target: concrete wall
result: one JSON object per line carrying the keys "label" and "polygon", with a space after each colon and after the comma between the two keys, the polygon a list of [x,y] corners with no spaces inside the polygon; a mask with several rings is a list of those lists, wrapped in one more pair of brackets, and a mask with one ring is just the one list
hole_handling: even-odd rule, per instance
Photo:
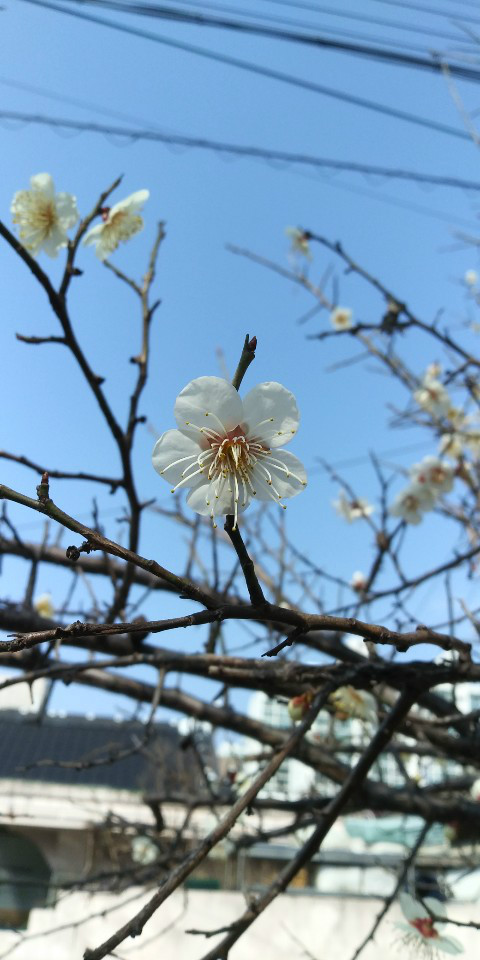
{"label": "concrete wall", "polygon": [[[369,930],[381,906],[378,900],[296,895],[285,895],[278,898],[256,922],[232,950],[228,960],[304,960],[308,953],[317,960],[350,960],[355,948]],[[36,910],[31,913],[28,929],[20,938],[12,932],[0,931],[0,955],[4,955],[8,947],[19,943],[14,953],[15,960],[81,960],[85,948],[97,946],[134,915],[149,896],[137,889],[118,896],[103,894],[88,895],[77,893],[65,897],[54,910]],[[125,941],[115,952],[115,956],[124,960],[197,960],[215,945],[216,940],[185,934],[188,928],[211,929],[227,925],[241,914],[245,905],[243,895],[236,893],[179,890],[167,901],[147,924],[141,938]],[[399,909],[395,906],[382,923],[375,944],[370,944],[362,955],[362,960],[398,960],[418,956],[418,952],[401,943],[402,932],[394,927],[400,917]],[[463,960],[476,960],[480,952],[478,931],[448,927],[445,933],[456,937],[464,946]],[[460,920],[476,919],[477,905],[450,904],[450,913]]]}

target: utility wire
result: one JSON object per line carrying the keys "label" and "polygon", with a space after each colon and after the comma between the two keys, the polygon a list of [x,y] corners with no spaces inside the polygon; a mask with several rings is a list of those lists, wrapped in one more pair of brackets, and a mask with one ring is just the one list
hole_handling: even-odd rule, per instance
{"label": "utility wire", "polygon": [[[439,10],[431,7],[409,2],[406,0],[374,0],[374,2],[379,2],[386,5],[398,7],[402,9],[409,9],[421,12],[425,12],[434,16],[451,19],[452,15],[451,9],[445,12]],[[469,12],[468,17],[471,23],[472,22],[480,23],[480,19],[473,17]]]}
{"label": "utility wire", "polygon": [[[426,34],[429,38],[436,37],[456,43],[466,43],[470,45],[474,42],[463,37],[444,31],[388,19],[347,11],[321,5],[306,3],[291,4],[286,0],[265,0],[270,5],[275,3],[282,6],[298,8],[338,18],[381,26],[416,34]],[[290,18],[255,13],[234,7],[208,2],[204,0],[166,0],[170,3],[174,2],[198,8],[234,13],[238,15],[286,25],[302,26],[306,29],[318,29],[318,24]],[[330,32],[340,32],[333,28],[328,28],[323,21],[322,28]]]}
{"label": "utility wire", "polygon": [[[290,2],[290,0],[262,0],[270,4],[290,8],[305,10],[318,13],[325,13],[332,16],[365,22],[396,29],[417,33],[425,33],[431,36],[437,36],[443,39],[451,39],[458,42],[459,38],[434,29],[430,30],[426,27],[422,27],[409,23],[402,23],[399,21],[386,20],[363,13],[340,10],[330,7],[326,7],[306,2]],[[177,0],[175,2],[188,3],[190,0]],[[478,11],[478,2],[476,1],[472,4]],[[405,7],[403,3],[398,6]]]}
{"label": "utility wire", "polygon": [[168,133],[150,129],[135,129],[124,127],[100,124],[92,121],[84,122],[75,120],[21,112],[0,110],[0,119],[57,127],[83,132],[99,133],[108,136],[119,136],[134,141],[150,141],[190,148],[194,148],[241,157],[249,157],[270,162],[278,162],[288,165],[303,165],[317,168],[358,173],[367,176],[374,176],[411,181],[422,184],[455,188],[470,191],[480,191],[480,181],[474,181],[447,175],[438,175],[407,170],[333,159],[254,146],[247,146],[185,135]]}
{"label": "utility wire", "polygon": [[[192,17],[192,22],[195,23],[195,16],[201,17],[205,14],[196,14],[194,8],[204,11],[211,10],[217,15],[233,14],[237,17],[249,21],[260,21],[262,26],[273,24],[283,27],[299,27],[303,30],[320,34],[320,24],[309,21],[248,11],[243,9],[222,4],[206,2],[202,0],[176,0],[177,3],[188,5],[190,9],[185,13],[174,6],[165,7],[167,19],[177,20],[176,12],[183,14],[185,18]],[[454,59],[458,59],[475,45],[473,40],[462,32],[458,35],[436,32],[426,29],[411,27],[413,33],[424,33],[429,36],[430,44],[427,51],[424,46],[403,40],[392,41],[396,50],[402,49],[419,52],[424,56],[430,51],[434,35],[459,45],[463,44],[462,50],[457,54],[451,54]],[[321,27],[321,35],[331,35],[378,45],[383,48],[386,42],[385,37],[380,38],[355,32],[351,29],[343,29],[322,22]],[[148,3],[135,3],[128,0],[118,4],[115,9],[141,16],[157,16],[158,4]],[[87,0],[63,0],[64,3],[84,4]],[[100,0],[89,0],[90,5],[101,6]],[[175,0],[165,0],[170,4],[174,4]],[[243,23],[241,19],[235,22]]]}
{"label": "utility wire", "polygon": [[391,49],[333,39],[323,36],[315,36],[237,20],[185,11],[156,4],[148,4],[118,0],[63,0],[67,2],[109,10],[129,15],[143,16],[197,26],[214,28],[298,44],[355,56],[392,65],[424,70],[442,74],[445,64],[453,77],[476,83],[480,82],[480,71],[474,68],[455,64],[447,61],[439,51],[433,51],[430,57],[416,56]]}
{"label": "utility wire", "polygon": [[394,118],[403,120],[416,125],[465,140],[472,140],[469,133],[429,119],[425,118],[350,94],[345,93],[334,89],[247,61],[231,57],[221,53],[161,36],[157,34],[94,15],[66,8],[46,0],[21,0],[38,7],[69,15],[76,18],[158,43],[199,56],[258,75],[272,79],[306,90],[326,96]]}
{"label": "utility wire", "polygon": [[[456,224],[475,231],[475,225],[461,217],[448,213],[405,200],[400,200],[396,197],[391,197],[387,194],[380,193],[360,187],[356,187],[351,184],[336,181],[329,178],[328,183],[329,187],[368,198],[375,201],[393,206],[403,210],[410,210],[425,217],[429,217],[451,225]],[[6,117],[7,122],[19,120],[27,123],[31,121],[28,114],[12,115]],[[274,169],[279,169],[279,165],[288,166],[287,162],[273,159],[265,158],[266,163],[270,162]],[[309,170],[296,170],[298,174],[309,179],[316,180],[315,174]],[[59,130],[56,118],[47,118],[43,118],[45,124]],[[91,132],[99,132],[107,134],[98,124],[100,130]],[[185,148],[199,144],[183,144]],[[36,120],[32,118],[32,122],[41,122],[41,117]],[[120,134],[125,141],[125,133]],[[320,172],[320,168],[317,168],[317,176]],[[0,112],[0,123],[3,117]],[[130,136],[130,142],[134,142]]]}

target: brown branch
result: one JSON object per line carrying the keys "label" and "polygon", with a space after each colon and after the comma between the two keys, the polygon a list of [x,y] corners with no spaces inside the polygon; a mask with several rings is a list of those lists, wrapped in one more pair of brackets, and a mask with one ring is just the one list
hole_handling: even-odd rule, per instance
{"label": "brown branch", "polygon": [[161,905],[185,880],[196,867],[207,855],[212,848],[228,834],[240,815],[255,798],[262,788],[280,767],[284,760],[302,739],[314,721],[330,691],[328,689],[316,697],[306,717],[284,742],[283,746],[255,779],[251,785],[214,828],[171,874],[167,880],[145,906],[126,924],[97,948],[85,951],[83,960],[101,960],[128,937],[140,935],[146,923]]}
{"label": "brown branch", "polygon": [[115,492],[117,488],[123,485],[123,480],[120,478],[114,478],[106,477],[81,471],[77,472],[73,472],[54,470],[40,465],[26,457],[21,455],[16,455],[0,449],[0,458],[9,460],[18,463],[31,469],[39,474],[48,473],[50,479],[68,479],[92,481],[107,485],[112,488],[111,492]]}
{"label": "brown branch", "polygon": [[87,527],[65,513],[49,499],[44,501],[36,500],[0,484],[0,500],[5,499],[23,505],[55,520],[68,529],[83,536],[90,549],[98,549],[131,563],[154,575],[159,577],[175,586],[181,594],[195,600],[208,608],[212,606],[211,597],[191,582],[174,574],[153,560],[148,560],[112,541],[104,537],[99,533]]}
{"label": "brown branch", "polygon": [[251,901],[244,913],[232,926],[231,930],[216,947],[202,958],[202,960],[226,960],[231,948],[260,915],[280,893],[284,892],[297,873],[312,857],[318,850],[326,836],[354,793],[360,789],[370,769],[398,727],[407,715],[419,692],[411,689],[401,693],[396,703],[384,721],[336,796],[330,801],[324,811],[319,817],[319,824],[309,839],[280,873],[276,880],[265,893]]}
{"label": "brown branch", "polygon": [[267,604],[261,587],[255,572],[254,564],[249,555],[233,516],[229,515],[225,520],[224,528],[233,546],[238,557],[252,604],[257,606]]}

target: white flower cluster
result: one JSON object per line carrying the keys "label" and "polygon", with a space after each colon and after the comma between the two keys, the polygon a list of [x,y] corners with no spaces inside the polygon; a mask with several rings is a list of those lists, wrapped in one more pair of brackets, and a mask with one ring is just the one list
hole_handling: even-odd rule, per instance
{"label": "white flower cluster", "polygon": [[440,495],[451,491],[454,481],[454,470],[452,466],[433,456],[426,456],[421,462],[413,465],[409,471],[411,480],[408,486],[398,494],[389,510],[392,516],[400,517],[408,523],[418,525],[422,518],[423,514],[433,508]]}
{"label": "white flower cluster", "polygon": [[[42,173],[31,177],[30,183],[31,189],[16,191],[11,204],[12,220],[17,226],[22,245],[35,257],[42,249],[47,255],[53,258],[57,257],[59,250],[67,246],[69,241],[67,231],[75,225],[79,218],[75,197],[67,193],[55,193],[54,182],[50,174]],[[102,262],[111,253],[115,251],[121,242],[126,242],[143,228],[143,220],[139,213],[149,195],[148,190],[139,190],[110,208],[106,207],[101,210],[102,223],[91,228],[82,240],[84,245],[94,244],[96,254]]]}
{"label": "white flower cluster", "polygon": [[419,387],[413,394],[415,400],[421,408],[436,418],[440,418],[446,416],[451,406],[450,398],[446,389],[438,378],[442,368],[437,364],[431,364],[427,369],[420,383]]}

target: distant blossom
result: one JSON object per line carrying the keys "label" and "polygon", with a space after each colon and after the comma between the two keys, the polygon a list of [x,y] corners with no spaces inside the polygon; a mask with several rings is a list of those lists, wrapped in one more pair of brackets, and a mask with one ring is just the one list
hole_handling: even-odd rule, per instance
{"label": "distant blossom", "polygon": [[33,606],[37,613],[42,617],[48,619],[53,619],[55,612],[54,606],[53,606],[51,594],[45,593],[38,596],[34,602]]}
{"label": "distant blossom", "polygon": [[289,227],[285,228],[285,234],[290,238],[291,246],[291,254],[299,254],[303,256],[308,260],[312,260],[312,256],[309,244],[309,237],[307,233],[295,227]]}
{"label": "distant blossom", "polygon": [[366,575],[359,571],[355,571],[352,576],[350,583],[351,588],[357,592],[360,593],[364,592],[367,586],[367,580]]}
{"label": "distant blossom", "polygon": [[[407,923],[401,922],[396,923],[395,926],[406,934],[402,939],[403,944],[412,948],[414,952],[421,951],[421,956],[435,958],[437,950],[454,955],[464,952],[464,948],[455,938],[445,936],[440,932],[446,924],[445,911],[442,902],[430,897],[425,897],[422,904],[407,893],[401,893],[399,899],[401,908]],[[433,920],[431,915],[442,918],[438,920]]]}
{"label": "distant blossom", "polygon": [[103,261],[116,250],[120,243],[126,242],[137,233],[143,229],[144,223],[140,213],[149,196],[149,191],[144,189],[135,192],[113,206],[103,208],[101,212],[103,222],[93,227],[88,231],[83,240],[84,245],[94,245],[97,257]]}
{"label": "distant blossom", "polygon": [[339,688],[329,696],[329,701],[333,708],[335,717],[340,720],[354,719],[354,718],[366,721],[373,721],[377,719],[376,704],[375,698],[368,692],[356,689],[352,686],[348,685]]}
{"label": "distant blossom", "polygon": [[480,779],[477,779],[472,785],[470,792],[471,799],[475,802],[480,802]]}
{"label": "distant blossom", "polygon": [[464,280],[467,286],[471,287],[477,285],[479,277],[477,271],[473,269],[470,269],[465,272],[464,276]]}
{"label": "distant blossom", "polygon": [[333,328],[338,331],[346,330],[352,328],[352,318],[353,314],[352,309],[338,306],[333,309],[330,315],[330,322]]}
{"label": "distant blossom", "polygon": [[154,468],[172,486],[172,492],[182,488],[188,488],[187,504],[197,513],[208,516],[214,521],[216,516],[233,515],[236,527],[238,516],[253,499],[276,502],[285,509],[282,499],[294,497],[306,487],[307,479],[303,464],[290,452],[277,450],[292,439],[299,425],[299,413],[294,396],[278,382],[265,382],[253,388],[242,400],[233,385],[226,380],[216,377],[204,376],[191,381],[180,393],[175,403],[174,414],[178,427],[163,434],[155,445],[152,458]]}
{"label": "distant blossom", "polygon": [[427,412],[435,416],[445,416],[451,405],[448,393],[442,384],[438,379],[427,375],[424,376],[418,389],[414,392],[413,396],[418,405]]}
{"label": "distant blossom", "polygon": [[432,508],[435,501],[435,497],[430,487],[413,482],[398,494],[389,509],[391,515],[400,518],[413,525],[418,525],[421,521],[424,513]]}
{"label": "distant blossom", "polygon": [[450,465],[433,456],[426,456],[422,461],[414,465],[410,469],[410,475],[415,483],[429,487],[435,496],[451,491],[454,483],[454,470]]}
{"label": "distant blossom", "polygon": [[50,174],[42,173],[30,177],[31,190],[16,191],[11,204],[12,221],[17,225],[20,240],[23,246],[35,257],[42,249],[47,255],[53,258],[57,257],[59,250],[67,245],[68,241],[67,231],[77,222],[79,216],[75,197],[67,193],[55,193],[54,182]]}
{"label": "distant blossom", "polygon": [[309,692],[305,692],[305,693],[292,698],[289,700],[287,708],[291,720],[295,722],[302,720],[307,713],[313,700],[313,693]]}
{"label": "distant blossom", "polygon": [[341,490],[337,500],[332,502],[337,514],[350,523],[354,522],[359,519],[368,517],[374,512],[375,508],[367,499],[361,498],[349,498],[346,494],[344,490]]}

